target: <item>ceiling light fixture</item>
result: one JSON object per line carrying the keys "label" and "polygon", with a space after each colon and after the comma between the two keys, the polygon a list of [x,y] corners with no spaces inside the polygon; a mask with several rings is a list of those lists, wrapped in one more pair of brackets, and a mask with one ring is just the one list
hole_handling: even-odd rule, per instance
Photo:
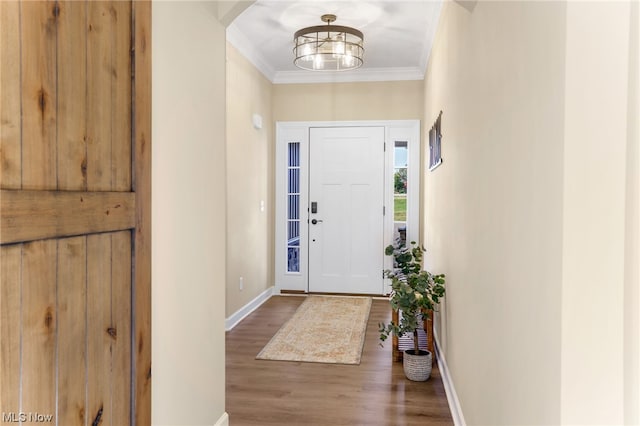
{"label": "ceiling light fixture", "polygon": [[359,68],[363,63],[363,32],[350,27],[331,25],[336,19],[336,15],[330,14],[321,15],[321,20],[327,24],[304,28],[296,32],[294,36],[294,64],[299,68],[316,71],[341,71]]}

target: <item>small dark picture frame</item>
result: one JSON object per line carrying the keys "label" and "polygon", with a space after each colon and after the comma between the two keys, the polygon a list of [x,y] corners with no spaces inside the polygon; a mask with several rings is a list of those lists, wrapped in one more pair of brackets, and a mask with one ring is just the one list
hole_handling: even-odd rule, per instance
{"label": "small dark picture frame", "polygon": [[429,131],[429,170],[432,171],[436,169],[443,161],[441,154],[441,142],[442,138],[441,127],[441,122],[442,112],[441,110],[435,122]]}

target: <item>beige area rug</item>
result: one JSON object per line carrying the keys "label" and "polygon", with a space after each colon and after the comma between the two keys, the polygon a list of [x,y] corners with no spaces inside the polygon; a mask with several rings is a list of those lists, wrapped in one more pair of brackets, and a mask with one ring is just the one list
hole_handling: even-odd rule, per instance
{"label": "beige area rug", "polygon": [[292,318],[287,321],[257,356],[256,359],[346,364],[359,364],[361,356],[372,299],[367,297],[349,297],[309,296],[299,307]]}

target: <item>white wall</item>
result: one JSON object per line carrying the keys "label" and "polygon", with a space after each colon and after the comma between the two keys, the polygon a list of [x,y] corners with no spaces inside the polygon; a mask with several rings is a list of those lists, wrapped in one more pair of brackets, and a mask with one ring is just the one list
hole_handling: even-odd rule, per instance
{"label": "white wall", "polygon": [[225,29],[215,18],[216,9],[210,2],[154,2],[152,16],[153,128],[152,177],[153,181],[152,334],[152,423],[158,425],[213,425],[224,415],[225,399],[225,216]]}

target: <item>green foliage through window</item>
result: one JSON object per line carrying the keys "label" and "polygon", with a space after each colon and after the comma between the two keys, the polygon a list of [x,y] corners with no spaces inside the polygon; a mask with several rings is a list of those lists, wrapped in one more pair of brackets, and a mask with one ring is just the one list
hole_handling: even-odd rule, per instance
{"label": "green foliage through window", "polygon": [[394,177],[394,193],[399,194],[406,194],[407,190],[407,168],[401,168],[396,170]]}

